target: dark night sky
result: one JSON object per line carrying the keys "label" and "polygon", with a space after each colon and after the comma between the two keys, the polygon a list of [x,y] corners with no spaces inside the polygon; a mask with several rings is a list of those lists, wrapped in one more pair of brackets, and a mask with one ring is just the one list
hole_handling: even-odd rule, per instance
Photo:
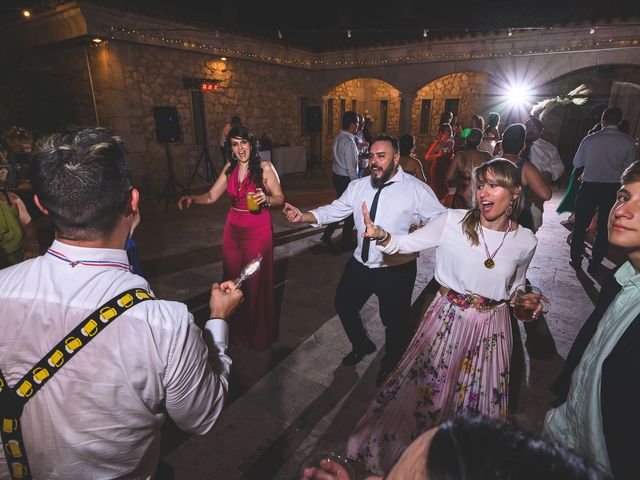
{"label": "dark night sky", "polygon": [[[343,0],[284,0],[278,1],[232,0],[84,0],[114,8],[185,21],[198,25],[275,40],[277,29],[283,32],[284,42],[317,50],[337,49],[378,44],[395,44],[422,39],[423,29],[429,29],[429,36],[464,33],[467,28],[472,32],[487,32],[509,28],[578,24],[587,21],[602,21],[619,17],[627,19],[640,16],[640,1],[628,0],[595,1],[591,0],[540,0],[536,1],[508,0],[456,0],[435,2],[430,0],[377,0],[348,2]],[[16,7],[64,3],[64,0],[43,1],[29,0],[0,0],[4,17],[18,14]],[[347,29],[352,29],[352,39],[347,39]]]}

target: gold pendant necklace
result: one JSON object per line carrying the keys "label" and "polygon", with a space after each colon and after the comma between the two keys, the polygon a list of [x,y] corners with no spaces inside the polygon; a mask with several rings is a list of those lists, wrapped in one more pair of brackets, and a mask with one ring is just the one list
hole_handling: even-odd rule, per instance
{"label": "gold pendant necklace", "polygon": [[504,243],[507,235],[511,230],[512,225],[512,221],[513,220],[509,219],[508,227],[503,236],[502,240],[500,244],[492,254],[490,254],[484,235],[482,226],[480,223],[480,231],[482,238],[487,258],[484,262],[484,266],[488,269],[493,269],[495,266],[495,262],[493,259]]}
{"label": "gold pendant necklace", "polygon": [[248,169],[247,169],[242,177],[241,176],[240,172],[240,168],[238,168],[238,184],[237,188],[238,192],[239,193],[243,184],[243,183],[246,178],[248,173]]}

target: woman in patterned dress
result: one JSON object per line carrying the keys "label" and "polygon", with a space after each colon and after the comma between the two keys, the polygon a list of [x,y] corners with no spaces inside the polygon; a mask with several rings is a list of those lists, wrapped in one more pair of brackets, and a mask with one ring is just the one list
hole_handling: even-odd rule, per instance
{"label": "woman in patterned dress", "polygon": [[384,382],[348,440],[347,456],[364,463],[368,470],[384,476],[413,439],[428,429],[458,415],[480,414],[503,420],[507,419],[509,371],[512,342],[508,303],[516,287],[525,283],[526,271],[535,251],[536,239],[532,232],[516,224],[519,208],[520,185],[515,166],[505,159],[496,159],[477,167],[473,172],[475,191],[475,206],[470,210],[450,210],[409,235],[390,236],[383,228],[371,224],[365,207],[366,236],[376,239],[380,249],[387,254],[415,252],[437,246],[435,276],[442,287],[429,307],[410,345],[396,368]]}

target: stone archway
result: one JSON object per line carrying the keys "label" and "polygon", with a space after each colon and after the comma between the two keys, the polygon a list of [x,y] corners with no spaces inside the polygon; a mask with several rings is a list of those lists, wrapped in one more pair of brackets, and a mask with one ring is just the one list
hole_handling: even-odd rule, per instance
{"label": "stone archway", "polygon": [[[392,85],[376,78],[356,78],[344,82],[330,89],[323,97],[326,109],[328,100],[333,100],[333,112],[326,111],[333,115],[334,132],[327,132],[327,136],[334,134],[339,130],[341,121],[342,104],[344,100],[344,111],[355,109],[359,113],[367,116],[371,122],[371,134],[385,133],[398,134],[399,128],[400,98],[400,91]],[[386,109],[386,122],[384,122],[385,113]]]}
{"label": "stone archway", "polygon": [[457,112],[458,118],[462,125],[469,126],[472,115],[484,112],[484,96],[489,77],[488,73],[469,71],[449,74],[438,78],[430,82],[418,90],[411,109],[411,128],[416,138],[418,151],[422,152],[435,138],[439,124],[440,115],[445,111],[447,100],[457,101]]}

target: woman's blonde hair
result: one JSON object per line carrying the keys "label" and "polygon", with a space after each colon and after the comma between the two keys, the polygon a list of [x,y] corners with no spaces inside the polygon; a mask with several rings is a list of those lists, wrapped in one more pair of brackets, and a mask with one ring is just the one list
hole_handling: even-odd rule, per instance
{"label": "woman's blonde hair", "polygon": [[[461,221],[463,231],[468,238],[472,245],[479,245],[478,227],[480,222],[480,208],[477,202],[475,193],[477,190],[478,184],[486,182],[487,173],[491,173],[496,184],[506,189],[513,195],[521,189],[521,179],[519,175],[519,171],[513,163],[506,159],[502,158],[497,158],[484,163],[475,168],[472,173],[472,190],[473,194],[472,203],[472,207]],[[508,217],[515,221],[519,215],[522,209],[521,194],[510,205],[511,212]]]}

